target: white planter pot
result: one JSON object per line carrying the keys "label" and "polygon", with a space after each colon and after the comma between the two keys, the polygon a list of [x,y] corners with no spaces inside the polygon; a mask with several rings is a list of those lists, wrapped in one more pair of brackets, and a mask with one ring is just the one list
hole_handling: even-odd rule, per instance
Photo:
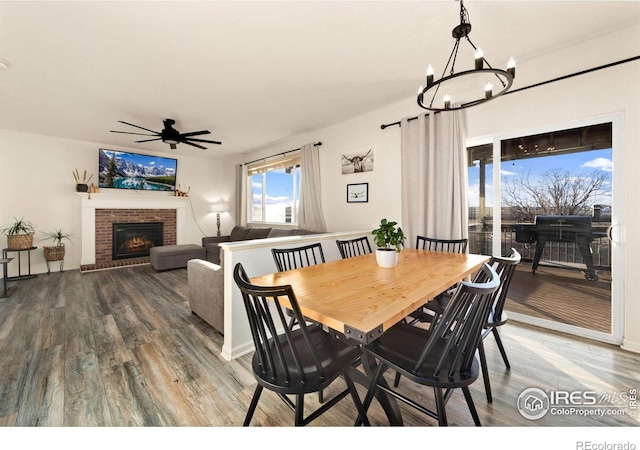
{"label": "white planter pot", "polygon": [[391,268],[396,266],[397,262],[398,254],[397,250],[388,250],[376,249],[376,259],[379,266],[385,268]]}

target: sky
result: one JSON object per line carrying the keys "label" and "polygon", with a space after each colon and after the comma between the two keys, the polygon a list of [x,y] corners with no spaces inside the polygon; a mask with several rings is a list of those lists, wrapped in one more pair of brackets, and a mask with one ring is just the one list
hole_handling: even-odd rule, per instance
{"label": "sky", "polygon": [[[544,157],[528,158],[503,162],[501,169],[501,179],[503,183],[529,175],[529,180],[534,181],[550,170],[559,169],[563,172],[567,171],[573,174],[588,174],[596,170],[602,170],[611,173],[613,169],[611,149],[606,149]],[[469,168],[469,207],[479,206],[479,170],[475,168]],[[486,205],[490,207],[493,203],[493,165],[487,165],[486,180]],[[596,203],[611,205],[611,197],[600,197]]]}

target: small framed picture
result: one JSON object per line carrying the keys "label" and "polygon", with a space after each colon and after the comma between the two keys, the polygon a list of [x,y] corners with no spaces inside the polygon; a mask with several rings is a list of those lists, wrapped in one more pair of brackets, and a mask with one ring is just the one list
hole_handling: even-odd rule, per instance
{"label": "small framed picture", "polygon": [[361,203],[368,202],[368,183],[360,183],[356,184],[347,184],[347,203]]}

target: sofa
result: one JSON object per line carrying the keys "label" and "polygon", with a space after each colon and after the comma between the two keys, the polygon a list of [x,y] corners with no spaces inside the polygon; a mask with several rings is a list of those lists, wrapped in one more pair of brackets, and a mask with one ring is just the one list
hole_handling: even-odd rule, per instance
{"label": "sofa", "polygon": [[256,228],[251,228],[239,226],[235,226],[229,235],[223,236],[202,237],[202,245],[206,251],[206,260],[215,264],[220,264],[220,248],[218,244],[222,242],[230,242],[251,240],[302,235],[314,234],[314,232],[306,230],[289,228],[270,228],[266,227]]}

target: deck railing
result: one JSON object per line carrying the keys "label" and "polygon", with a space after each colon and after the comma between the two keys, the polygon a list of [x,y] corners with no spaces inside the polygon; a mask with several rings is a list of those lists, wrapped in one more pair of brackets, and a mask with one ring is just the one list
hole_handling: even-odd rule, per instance
{"label": "deck railing", "polygon": [[[541,260],[570,265],[577,264],[584,264],[578,245],[570,242],[547,242],[542,255]],[[508,255],[512,247],[522,254],[523,261],[532,261],[536,248],[536,243],[526,244],[516,242],[515,232],[511,226],[501,229],[501,247],[502,255]],[[591,244],[593,263],[599,270],[611,270],[611,248],[609,239],[601,233],[597,233]],[[476,226],[470,226],[469,237],[469,253],[492,254],[492,247],[493,233],[486,231],[476,231]]]}

